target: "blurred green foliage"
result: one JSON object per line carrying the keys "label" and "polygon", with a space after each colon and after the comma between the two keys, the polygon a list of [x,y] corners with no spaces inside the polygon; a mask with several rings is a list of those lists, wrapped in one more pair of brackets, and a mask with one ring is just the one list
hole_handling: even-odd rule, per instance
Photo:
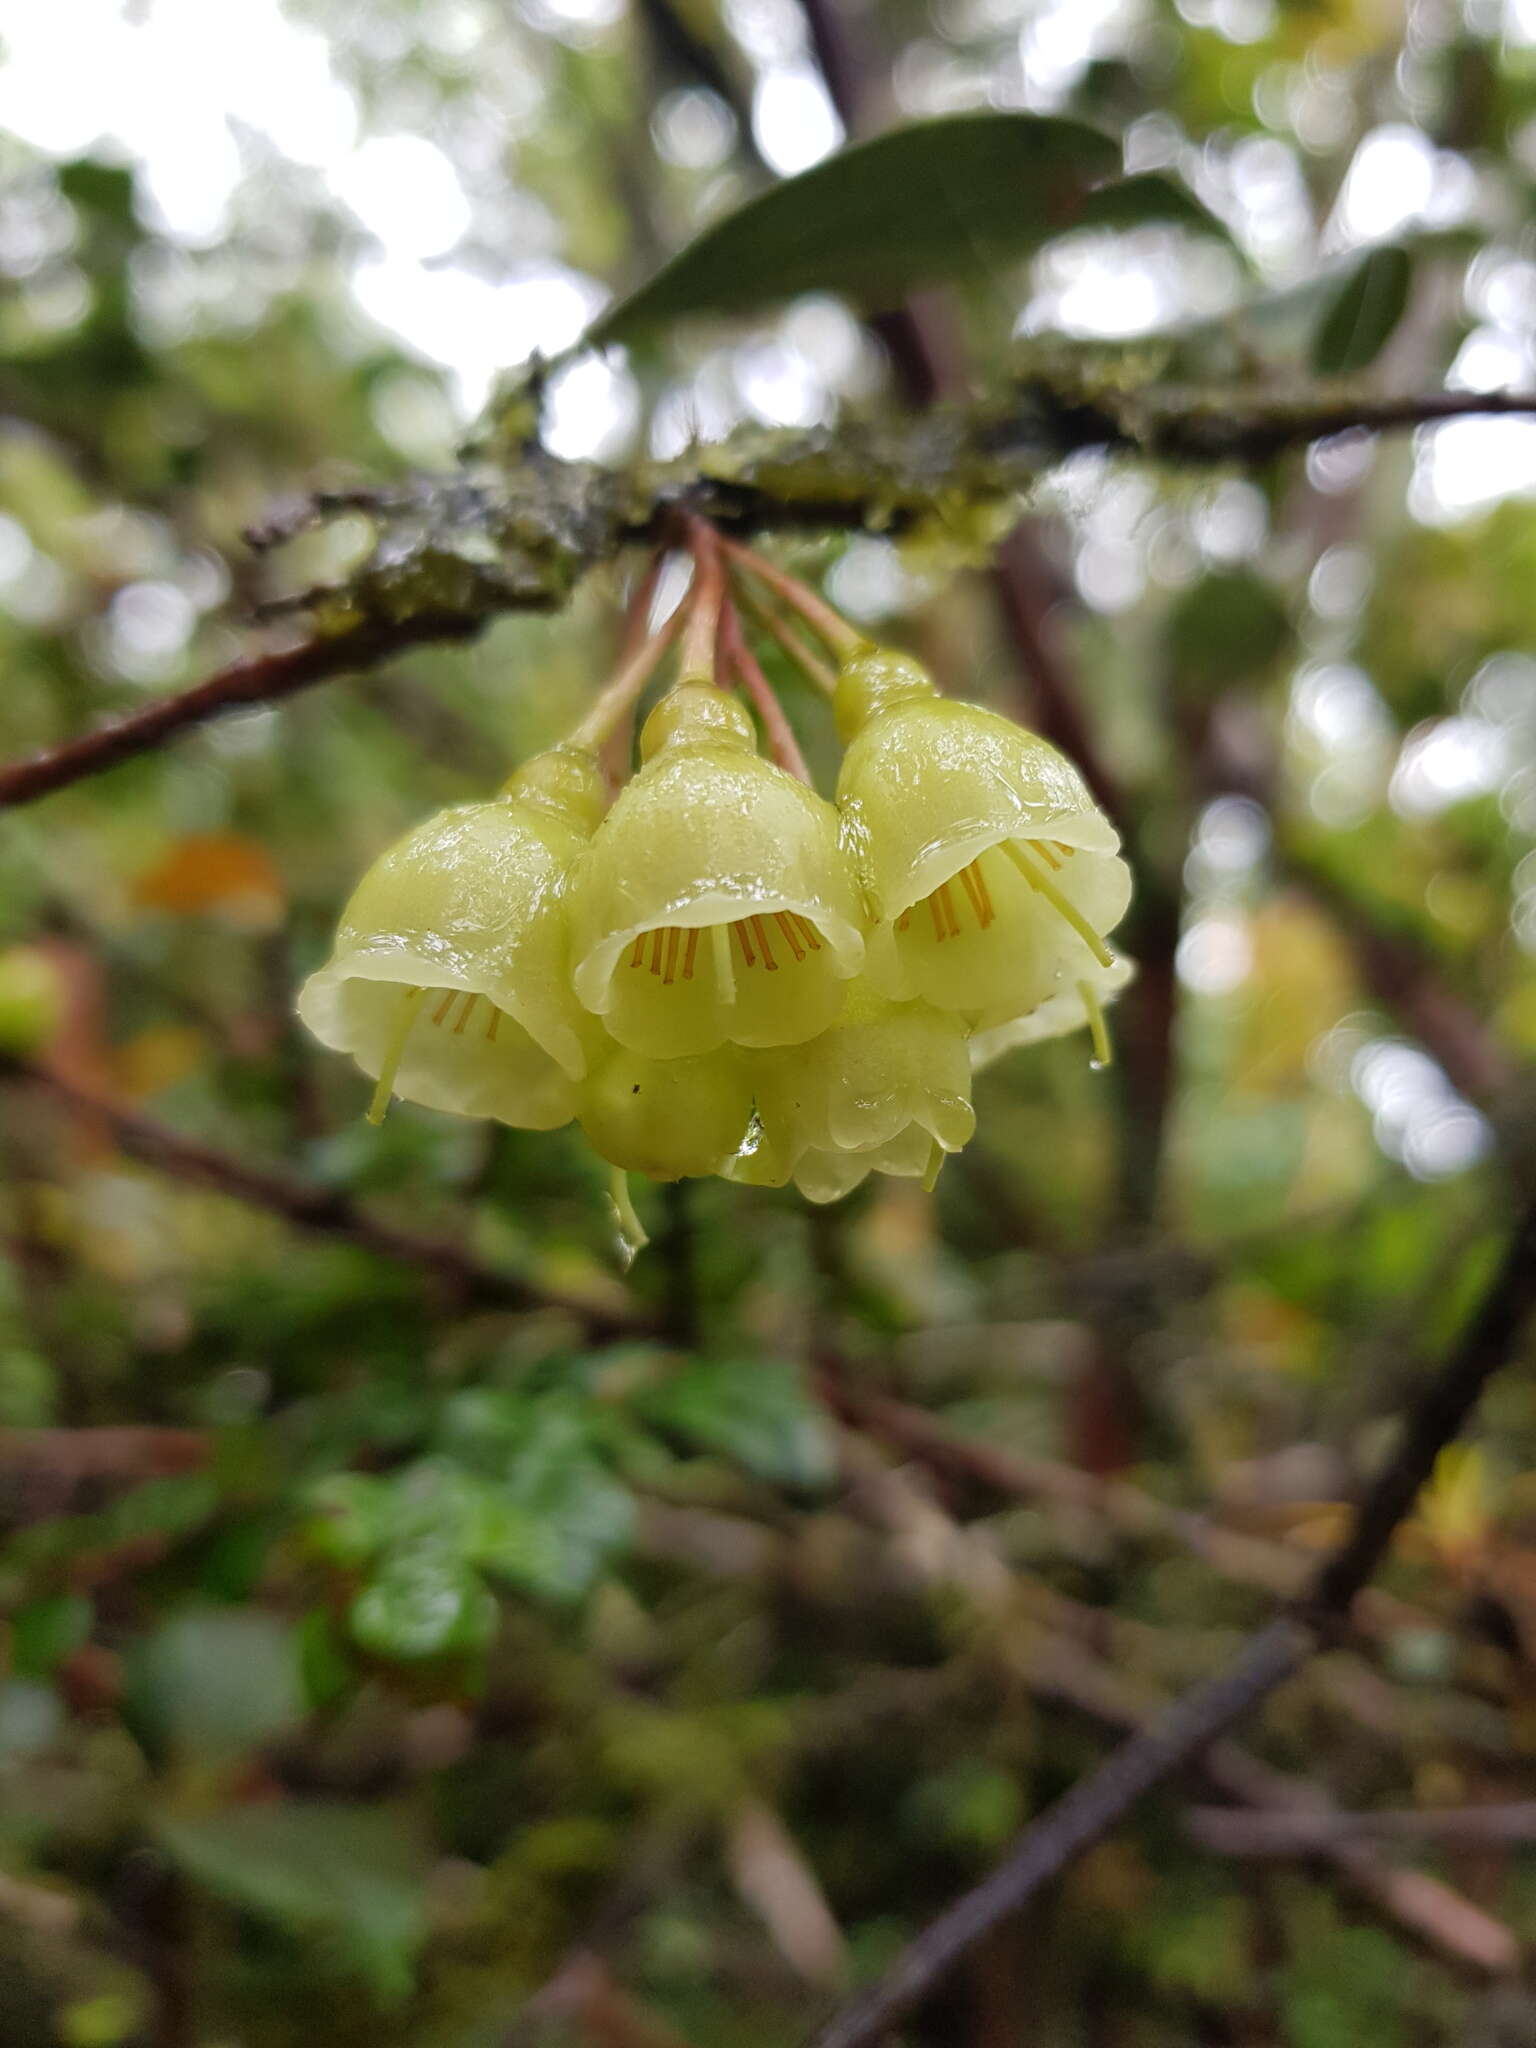
{"label": "blurred green foliage", "polygon": [[[365,1084],[301,1037],[289,1007],[358,871],[394,833],[564,733],[613,661],[635,563],[592,578],[567,608],[219,723],[0,821],[0,1043],[245,1165],[271,1166],[544,1290],[636,1307],[652,1333],[600,1344],[567,1306],[517,1312],[129,1153],[37,1087],[0,1087],[0,2048],[511,2048],[790,2048],[838,1990],[874,1974],[1133,1719],[1212,1668],[1324,1541],[1417,1372],[1467,1312],[1536,1150],[1536,475],[1524,422],[1386,440],[1347,432],[1239,474],[1077,457],[1040,484],[1033,619],[1124,798],[1146,914],[1144,979],[1122,1006],[1113,1074],[1070,1041],[1012,1057],[978,1082],[979,1137],[930,1198],[887,1182],[828,1212],[713,1183],[639,1195],[654,1245],[621,1277],[601,1169],[572,1135],[485,1130],[406,1109],[364,1126]],[[240,536],[299,495],[448,469],[478,410],[736,206],[834,140],[795,6],[574,0],[225,0],[211,41],[184,7],[18,3],[0,25],[0,759],[63,740],[232,659],[262,600],[348,575],[379,536],[354,514],[257,559]],[[1235,0],[879,5],[856,13],[875,105],[905,119],[1020,105],[1117,136],[1130,177],[1083,214],[1004,187],[954,195],[960,218],[1003,228],[942,313],[976,390],[1043,363],[1128,391],[1226,379],[1283,405],[1324,374],[1330,394],[1536,380],[1530,10]],[[1536,2039],[1536,2005],[1486,1940],[1533,1925],[1530,1847],[1409,1843],[1339,1861],[1227,1862],[1189,1838],[1178,1784],[967,1965],[903,2036],[910,2048],[1510,2047]],[[1536,1394],[1518,1369],[1494,1388],[1470,1463],[1443,1467],[1392,1559],[1390,1613],[1295,1680],[1248,1739],[1295,1794],[1365,1809],[1493,1804],[1529,1794],[1536,1617]],[[745,427],[830,427],[891,402],[890,360],[831,290],[789,303],[715,225],[729,283],[546,392],[545,433],[565,457],[667,456]],[[796,566],[963,691],[1030,718],[1040,701],[977,565],[983,515],[958,502],[947,535],[807,538]],[[877,1394],[1025,1467],[1018,1493],[919,1452],[857,1410]],[[911,279],[897,194],[872,191],[894,246],[860,251],[864,274]],[[816,769],[832,758],[826,714],[768,656]]]}

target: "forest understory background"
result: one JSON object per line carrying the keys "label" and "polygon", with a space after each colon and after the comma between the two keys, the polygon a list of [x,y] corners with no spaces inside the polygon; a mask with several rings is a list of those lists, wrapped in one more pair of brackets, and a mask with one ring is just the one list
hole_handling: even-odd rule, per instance
{"label": "forest understory background", "polygon": [[[1529,2048],[1536,2040],[1536,1416],[1529,1328],[1536,1264],[1536,15],[1520,0],[723,0],[0,0],[0,2048],[514,2048],[1261,2048]],[[976,1078],[977,1135],[935,1187],[877,1177],[834,1206],[709,1179],[634,1190],[652,1244],[625,1270],[603,1165],[581,1141],[396,1107],[374,1128],[364,1079],[302,1031],[292,1005],[367,863],[426,813],[485,795],[582,717],[652,598],[645,567],[695,514],[789,566],[859,627],[1068,751],[1122,834],[1137,886],[1108,1071],[1078,1035],[1018,1050]],[[824,790],[837,752],[828,708],[771,639],[758,650]]]}

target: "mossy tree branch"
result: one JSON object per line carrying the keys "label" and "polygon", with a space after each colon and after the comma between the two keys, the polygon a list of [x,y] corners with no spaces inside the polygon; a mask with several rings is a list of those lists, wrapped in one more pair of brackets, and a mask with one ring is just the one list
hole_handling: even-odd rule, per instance
{"label": "mossy tree branch", "polygon": [[308,614],[310,635],[294,646],[240,660],[195,687],[0,770],[0,809],[27,803],[148,750],[185,730],[251,704],[278,701],[321,681],[376,666],[413,645],[470,639],[501,614],[559,609],[583,576],[634,546],[658,544],[684,509],[737,533],[909,531],[926,523],[962,530],[990,506],[1004,506],[1066,455],[1099,447],[1173,464],[1250,464],[1348,429],[1393,430],[1476,413],[1536,414],[1536,393],[1433,393],[1387,399],[1316,390],[1285,396],[1228,389],[1183,390],[1030,370],[999,395],[910,417],[848,422],[813,432],[746,430],[674,462],[616,469],[559,460],[535,444],[500,462],[483,458],[453,474],[315,496],[281,513],[250,539],[264,549],[342,514],[363,515],[374,528],[370,555],[345,585],[282,601],[272,612]]}

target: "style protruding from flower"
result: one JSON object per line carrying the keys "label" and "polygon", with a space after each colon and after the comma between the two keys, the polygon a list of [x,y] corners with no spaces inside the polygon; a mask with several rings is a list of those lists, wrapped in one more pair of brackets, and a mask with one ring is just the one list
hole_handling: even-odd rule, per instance
{"label": "style protruding from flower", "polygon": [[[639,583],[622,661],[565,743],[529,759],[493,800],[447,809],[406,836],[368,870],[345,911],[331,957],[301,991],[299,1013],[324,1044],[349,1054],[376,1084],[370,1116],[380,1121],[391,1098],[541,1130],[574,1121],[609,1167],[621,1242],[632,1252],[646,1239],[627,1181],[717,1175],[832,1202],[877,1173],[934,1185],[945,1160],[973,1137],[972,1074],[1013,1048],[1086,1028],[1096,1066],[1111,1057],[1105,1011],[1134,971],[1108,942],[1131,897],[1117,835],[1068,759],[1042,739],[980,705],[945,699],[911,657],[874,646],[801,582],[695,519],[683,520],[693,581],[672,616],[648,630],[661,561]],[[833,803],[818,793],[784,708],[744,629],[751,621],[831,704],[845,749]],[[626,775],[638,700],[676,641],[676,671],[641,728],[636,771]]]}
{"label": "style protruding from flower", "polygon": [[746,1048],[791,1045],[813,1039],[837,1017],[846,982],[863,963],[858,899],[832,807],[812,790],[757,754],[752,723],[742,705],[718,690],[685,683],[660,700],[640,738],[643,766],[619,796],[582,859],[572,888],[573,980],[578,997],[620,1045],[655,1060],[703,1054],[729,1042]]}
{"label": "style protruding from flower", "polygon": [[542,1130],[566,1123],[575,1112],[575,1084],[586,1073],[583,1014],[570,985],[564,891],[568,873],[601,815],[603,791],[593,755],[563,746],[527,761],[495,799],[448,808],[406,835],[367,871],[343,914],[330,960],[306,982],[298,1001],[299,1016],[325,1045],[348,1054],[377,1083],[376,1120],[392,1094],[430,1108]]}

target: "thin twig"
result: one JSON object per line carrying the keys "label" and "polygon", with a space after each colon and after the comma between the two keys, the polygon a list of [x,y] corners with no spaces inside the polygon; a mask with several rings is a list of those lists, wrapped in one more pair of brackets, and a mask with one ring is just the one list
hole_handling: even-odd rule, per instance
{"label": "thin twig", "polygon": [[1255,1634],[1227,1670],[1185,1695],[1041,1816],[1002,1865],[915,1938],[876,1984],[842,2010],[815,2037],[814,2048],[875,2048],[893,2024],[928,1994],[981,1939],[1028,1902],[1086,1850],[1114,1829],[1148,1792],[1188,1765],[1296,1671],[1363,1589],[1443,1448],[1460,1430],[1490,1378],[1504,1364],[1536,1305],[1536,1202],[1531,1202],[1517,1225],[1500,1266],[1460,1339],[1415,1403],[1399,1446],[1363,1498],[1351,1536],[1318,1572],[1302,1602]]}
{"label": "thin twig", "polygon": [[1185,1818],[1190,1834],[1203,1847],[1217,1853],[1244,1858],[1281,1858],[1324,1854],[1343,1842],[1388,1841],[1470,1844],[1516,1844],[1536,1841],[1536,1801],[1516,1801],[1469,1807],[1352,1812],[1335,1810],[1247,1812],[1215,1807],[1193,1808]]}
{"label": "thin twig", "polygon": [[97,1121],[124,1152],[173,1177],[207,1186],[253,1207],[278,1215],[299,1229],[346,1240],[394,1263],[420,1270],[473,1301],[513,1309],[559,1309],[600,1334],[634,1333],[646,1320],[620,1299],[606,1300],[545,1287],[480,1263],[455,1241],[401,1229],[362,1210],[346,1194],[274,1169],[259,1167],[185,1137],[161,1123],[26,1063],[0,1061],[0,1076],[44,1092],[76,1116]]}

